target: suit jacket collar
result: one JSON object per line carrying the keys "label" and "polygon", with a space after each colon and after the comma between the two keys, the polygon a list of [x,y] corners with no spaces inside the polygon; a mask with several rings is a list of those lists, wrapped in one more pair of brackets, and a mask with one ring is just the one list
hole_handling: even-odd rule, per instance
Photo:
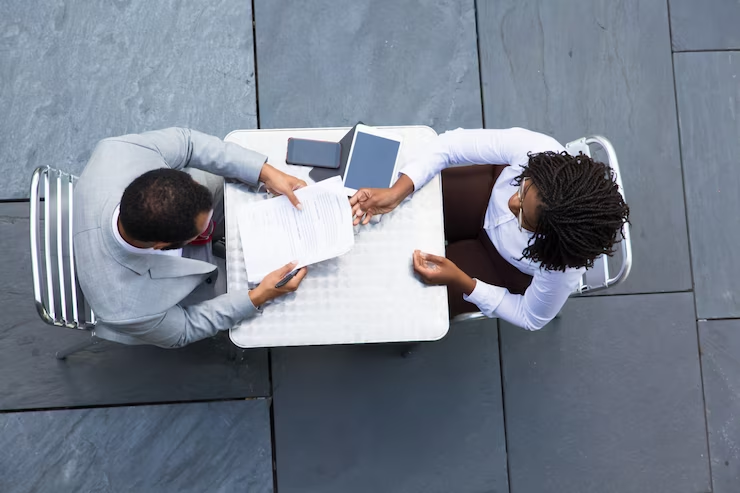
{"label": "suit jacket collar", "polygon": [[113,214],[118,204],[117,200],[109,199],[103,208],[99,225],[104,245],[111,256],[121,265],[141,275],[149,274],[151,278],[170,278],[208,274],[214,271],[217,267],[210,263],[188,258],[151,254],[138,254],[127,251],[117,240],[112,229],[112,222]]}

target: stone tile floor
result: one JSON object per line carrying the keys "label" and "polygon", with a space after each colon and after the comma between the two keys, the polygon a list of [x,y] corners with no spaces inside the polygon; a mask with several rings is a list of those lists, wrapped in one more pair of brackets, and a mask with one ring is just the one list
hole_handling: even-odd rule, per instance
{"label": "stone tile floor", "polygon": [[[738,243],[740,112],[739,8],[736,1],[642,0],[321,0],[115,1],[105,2],[7,0],[0,5],[0,201],[0,492],[128,491],[371,492],[740,492],[740,297],[736,284],[740,261],[731,246]],[[93,144],[103,137],[182,124],[223,137],[232,129],[351,125],[360,119],[369,124],[426,124],[441,132],[452,128],[526,126],[566,141],[594,132],[609,137],[617,149],[632,212],[635,265],[629,281],[605,295],[571,300],[560,318],[538,333],[528,333],[494,320],[456,327],[442,341],[422,345],[405,358],[399,345],[236,351],[221,337],[178,350],[102,345],[58,363],[53,352],[83,336],[42,324],[32,305],[28,243],[28,185],[32,168],[47,164],[77,173],[83,168]]]}

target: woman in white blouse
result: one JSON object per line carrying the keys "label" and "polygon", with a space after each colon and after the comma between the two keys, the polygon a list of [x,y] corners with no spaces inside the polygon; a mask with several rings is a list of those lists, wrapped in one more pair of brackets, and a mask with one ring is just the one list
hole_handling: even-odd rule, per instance
{"label": "woman in white blouse", "polygon": [[[397,182],[389,189],[361,189],[351,199],[356,224],[367,224],[373,215],[390,212],[415,190],[419,189],[441,171],[445,214],[446,258],[416,251],[413,255],[414,268],[426,283],[447,285],[451,316],[478,309],[489,317],[498,317],[529,330],[538,330],[556,316],[588,267],[602,254],[611,253],[629,213],[609,167],[584,155],[572,156],[552,137],[520,128],[503,129],[452,130],[429,142],[413,161],[404,167]],[[489,165],[472,168],[448,167],[463,164]]]}

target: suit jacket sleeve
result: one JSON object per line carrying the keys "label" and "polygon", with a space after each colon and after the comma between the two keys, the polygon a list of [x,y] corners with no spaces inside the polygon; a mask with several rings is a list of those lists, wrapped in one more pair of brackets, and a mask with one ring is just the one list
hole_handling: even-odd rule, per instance
{"label": "suit jacket sleeve", "polygon": [[175,348],[182,347],[199,340],[214,336],[217,332],[231,328],[244,319],[251,318],[259,311],[252,303],[247,290],[240,290],[221,295],[215,298],[192,305],[186,306],[176,305],[164,312],[132,320],[128,320],[111,323],[105,322],[112,328],[130,334],[135,333],[135,338],[145,343],[165,348]]}
{"label": "suit jacket sleeve", "polygon": [[267,160],[267,156],[232,143],[225,142],[219,138],[186,128],[170,128],[144,133],[129,137],[133,143],[147,147],[159,153],[169,168],[182,170],[187,167],[193,167],[217,175],[229,178],[236,178],[255,187],[259,182],[259,176],[263,165]]}

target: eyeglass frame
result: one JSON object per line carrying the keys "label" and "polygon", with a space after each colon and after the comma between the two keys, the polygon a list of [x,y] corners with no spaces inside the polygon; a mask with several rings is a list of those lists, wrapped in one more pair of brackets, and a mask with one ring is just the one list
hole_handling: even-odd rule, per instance
{"label": "eyeglass frame", "polygon": [[520,208],[518,216],[518,221],[519,231],[523,233],[523,210],[524,188],[524,184],[527,177],[523,177],[520,183],[519,188],[517,194],[520,202],[519,206]]}

